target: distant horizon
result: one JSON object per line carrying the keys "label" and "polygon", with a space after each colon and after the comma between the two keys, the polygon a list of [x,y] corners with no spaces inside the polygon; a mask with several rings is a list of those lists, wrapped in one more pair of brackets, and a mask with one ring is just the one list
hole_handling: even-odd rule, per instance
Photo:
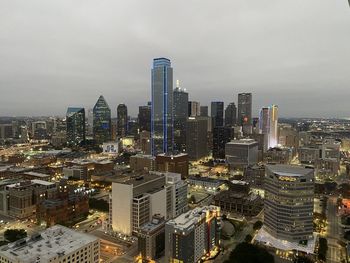
{"label": "distant horizon", "polygon": [[273,104],[278,105],[280,116],[311,116],[327,118],[344,118],[350,115],[350,75],[348,71],[350,56],[350,18],[348,1],[315,0],[299,1],[224,0],[219,2],[207,0],[197,1],[180,0],[176,1],[118,1],[108,0],[101,2],[87,0],[82,2],[69,0],[51,1],[36,0],[28,1],[13,0],[3,1],[0,11],[0,32],[1,38],[0,61],[0,115],[63,115],[68,106],[81,106],[87,109],[92,108],[100,94],[104,95],[114,115],[119,102],[128,105],[131,116],[137,116],[137,105],[144,105],[150,100],[151,88],[151,66],[154,58],[163,57],[170,59],[174,74],[174,89],[176,80],[180,80],[180,86],[189,92],[190,99],[209,106],[211,101],[237,102],[237,93],[251,92],[253,96],[253,113],[258,114],[259,108]]}

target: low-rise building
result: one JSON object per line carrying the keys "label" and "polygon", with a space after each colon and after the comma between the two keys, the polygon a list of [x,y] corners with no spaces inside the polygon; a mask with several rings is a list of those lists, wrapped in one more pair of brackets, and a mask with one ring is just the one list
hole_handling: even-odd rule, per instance
{"label": "low-rise building", "polygon": [[13,243],[1,247],[0,252],[0,263],[17,263],[48,262],[52,263],[71,262],[83,262],[98,263],[100,260],[100,243],[98,238],[58,225],[56,225],[38,234],[36,234],[29,238],[23,239]]}
{"label": "low-rise building", "polygon": [[255,140],[249,139],[242,139],[240,140],[234,140],[226,144],[225,151],[226,160],[228,164],[231,169],[240,168],[244,168],[250,165],[255,165],[258,161],[258,144]]}

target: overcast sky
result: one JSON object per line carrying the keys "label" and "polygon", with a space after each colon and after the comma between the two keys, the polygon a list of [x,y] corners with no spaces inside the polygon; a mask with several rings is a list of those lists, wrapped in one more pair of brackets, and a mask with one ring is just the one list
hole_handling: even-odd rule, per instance
{"label": "overcast sky", "polygon": [[200,101],[201,105],[208,105],[211,100],[236,101],[238,92],[253,92],[254,116],[260,107],[271,104],[279,105],[281,115],[288,117],[312,116],[317,117],[350,117],[350,8],[347,0],[137,0],[0,0],[0,116],[31,115],[64,115],[68,106],[81,106],[92,108],[99,95],[103,94],[113,111],[119,103],[126,103],[132,116],[136,116],[138,105],[146,104],[150,97],[150,71],[153,58],[163,56],[171,59],[174,70],[174,80],[179,79],[182,87],[187,89],[191,100]]}

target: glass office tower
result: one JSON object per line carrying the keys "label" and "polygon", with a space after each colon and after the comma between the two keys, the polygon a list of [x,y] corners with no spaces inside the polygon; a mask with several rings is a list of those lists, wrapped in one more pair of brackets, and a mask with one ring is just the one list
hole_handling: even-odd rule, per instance
{"label": "glass office tower", "polygon": [[185,151],[186,149],[186,123],[188,115],[188,94],[185,90],[180,88],[181,87],[176,87],[173,94],[174,106],[174,139],[175,145],[174,150],[181,151]]}
{"label": "glass office tower", "polygon": [[128,127],[128,121],[127,106],[124,104],[119,104],[117,108],[117,135],[120,137],[124,137],[127,135]]}
{"label": "glass office tower", "polygon": [[170,60],[166,58],[157,58],[153,60],[153,66],[151,76],[152,99],[151,126],[151,135],[152,155],[156,155],[160,153],[164,153],[171,152],[173,147],[173,71]]}
{"label": "glass office tower", "polygon": [[76,107],[70,107],[67,109],[66,118],[66,128],[67,144],[70,146],[77,146],[81,143],[85,141],[85,110],[84,108]]}
{"label": "glass office tower", "polygon": [[222,127],[224,124],[224,102],[218,101],[213,101],[215,102],[211,102],[211,110],[212,124],[213,128],[216,127]]}
{"label": "glass office tower", "polygon": [[96,143],[101,144],[104,142],[107,142],[111,140],[111,111],[107,103],[102,95],[101,95],[95,105],[93,109],[93,132]]}

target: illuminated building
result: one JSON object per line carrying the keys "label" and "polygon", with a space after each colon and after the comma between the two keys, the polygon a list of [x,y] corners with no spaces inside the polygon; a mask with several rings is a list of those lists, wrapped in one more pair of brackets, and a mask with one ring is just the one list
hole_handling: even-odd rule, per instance
{"label": "illuminated building", "polygon": [[161,153],[166,153],[173,150],[173,69],[170,60],[166,58],[157,58],[153,60],[152,77],[151,85],[152,89],[151,131],[152,156]]}
{"label": "illuminated building", "polygon": [[302,166],[282,165],[266,165],[265,192],[264,217],[264,229],[276,239],[285,240],[291,242],[298,242],[302,240],[310,240],[313,236],[313,219],[314,197],[314,169]]}
{"label": "illuminated building", "polygon": [[226,107],[225,112],[225,126],[231,127],[236,125],[237,121],[237,108],[235,104],[236,103],[231,103]]}
{"label": "illuminated building", "polygon": [[128,127],[128,121],[127,106],[124,104],[119,104],[117,108],[117,133],[118,137],[124,137],[127,135]]}
{"label": "illuminated building", "polygon": [[218,101],[215,101],[211,102],[211,109],[212,125],[213,129],[215,127],[220,127],[224,125],[224,102]]}
{"label": "illuminated building", "polygon": [[175,217],[187,210],[187,184],[182,180],[180,174],[171,173],[149,172],[151,173],[134,178],[122,183],[112,183],[112,191],[110,220],[113,231],[127,235],[137,234],[141,226],[150,222],[153,215],[158,214],[168,219]]}
{"label": "illuminated building", "polygon": [[269,107],[265,107],[261,109],[259,119],[259,128],[261,133],[263,134],[267,134],[268,146],[268,148],[273,148],[277,146],[278,144],[278,107],[275,105],[273,105]]}
{"label": "illuminated building", "polygon": [[66,114],[66,124],[67,130],[66,128],[67,144],[70,146],[78,146],[83,142],[85,141],[85,108],[69,107]]}
{"label": "illuminated building", "polygon": [[182,152],[186,150],[186,122],[188,115],[188,94],[185,90],[180,88],[181,87],[176,87],[173,93],[174,105],[174,141],[175,145],[174,146],[174,150]]}
{"label": "illuminated building", "polygon": [[93,109],[93,133],[96,143],[101,144],[104,142],[107,142],[111,140],[111,111],[107,103],[102,95],[101,95],[95,105]]}
{"label": "illuminated building", "polygon": [[220,208],[215,206],[206,206],[204,207],[198,207],[181,215],[174,219],[167,222],[165,226],[165,262],[176,263],[174,262],[193,263],[198,262],[204,256],[208,256],[219,246],[220,230]]}

